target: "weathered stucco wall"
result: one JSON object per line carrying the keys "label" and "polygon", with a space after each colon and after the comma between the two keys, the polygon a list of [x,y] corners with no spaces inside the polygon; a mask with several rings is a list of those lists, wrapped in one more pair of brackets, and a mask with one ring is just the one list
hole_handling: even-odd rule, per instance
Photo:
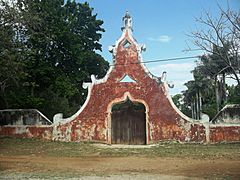
{"label": "weathered stucco wall", "polygon": [[240,125],[210,125],[210,142],[214,143],[219,142],[240,142]]}
{"label": "weathered stucco wall", "polygon": [[0,110],[0,136],[10,136],[22,138],[38,138],[51,140],[52,138],[52,133],[53,129],[52,122],[45,116],[39,111],[35,109],[7,109],[3,110]]}
{"label": "weathered stucco wall", "polygon": [[[91,85],[89,85],[89,97],[86,104],[82,110],[78,115],[71,119],[64,120],[54,127],[54,140],[74,141],[89,140],[98,141],[106,143],[111,143],[111,109],[113,105],[122,101],[126,100],[127,96],[132,101],[140,102],[144,104],[146,109],[146,130],[147,144],[154,143],[160,141],[165,141],[172,140],[190,142],[188,141],[201,142],[205,142],[206,140],[205,125],[199,122],[192,120],[181,114],[171,102],[166,88],[166,84],[158,81],[149,73],[143,65],[139,63],[141,60],[140,52],[141,50],[135,40],[131,36],[131,32],[129,29],[125,29],[121,38],[116,44],[114,52],[115,61],[115,65],[103,80],[99,80],[93,81]],[[125,76],[126,74],[136,82],[120,82]],[[127,41],[131,46],[125,47]]]}
{"label": "weathered stucco wall", "polygon": [[18,137],[21,138],[38,138],[43,139],[52,140],[52,133],[53,127],[51,126],[43,126],[45,125],[37,126],[29,126],[19,125],[17,126],[0,126],[0,136]]}

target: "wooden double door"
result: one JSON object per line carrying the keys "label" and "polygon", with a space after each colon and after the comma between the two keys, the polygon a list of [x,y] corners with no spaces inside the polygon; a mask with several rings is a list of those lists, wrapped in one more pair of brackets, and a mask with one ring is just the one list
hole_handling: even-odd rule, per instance
{"label": "wooden double door", "polygon": [[112,144],[128,144],[139,145],[146,144],[146,118],[145,107],[143,104],[135,102],[131,102],[128,98],[125,102],[113,106],[111,120],[112,120],[111,125],[111,140]]}

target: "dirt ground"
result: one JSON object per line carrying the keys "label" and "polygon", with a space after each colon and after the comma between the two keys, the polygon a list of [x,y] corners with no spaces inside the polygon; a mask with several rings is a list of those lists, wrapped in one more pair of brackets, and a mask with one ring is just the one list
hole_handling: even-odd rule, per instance
{"label": "dirt ground", "polygon": [[[91,145],[60,144],[45,143],[38,140],[31,142],[24,140],[21,144],[21,140],[11,140],[10,145],[5,145],[10,139],[0,139],[4,141],[1,145],[0,154],[0,179],[141,179],[227,179],[240,179],[240,166],[239,145],[220,145],[217,149],[223,146],[228,151],[232,151],[228,154],[221,153],[216,156],[212,156],[208,154],[204,156],[198,155],[192,155],[184,154],[182,148],[187,145],[167,145],[167,149],[180,147],[178,152],[183,155],[171,154],[176,152],[170,150],[170,154],[161,156],[156,154],[152,156],[151,154],[158,152],[166,147],[162,145],[157,147],[139,148],[114,148],[98,147]],[[37,144],[52,149],[53,154],[49,153],[46,149],[43,151],[38,147],[33,148],[29,147]],[[72,151],[70,154],[63,154],[68,151],[80,148],[83,154],[77,154]],[[62,147],[61,151],[53,148],[60,146]],[[199,153],[206,153],[203,149]],[[196,147],[191,145],[191,148]],[[214,147],[210,146],[210,149]],[[118,154],[124,152],[124,154]]]}
{"label": "dirt ground", "polygon": [[[18,172],[23,175],[25,173],[27,174],[32,173],[32,178],[34,178],[34,173],[49,174],[49,178],[53,176],[52,172],[67,173],[62,176],[66,178],[68,175],[73,177],[77,177],[81,178],[102,177],[102,178],[113,177],[118,178],[126,176],[126,177],[139,179],[140,178],[150,178],[154,179],[159,178],[163,178],[186,179],[186,177],[195,179],[220,177],[223,178],[240,178],[240,160],[210,160],[194,159],[172,158],[167,158],[159,157],[155,158],[139,157],[86,157],[82,158],[56,157],[32,156],[22,156],[4,157],[4,156],[0,158],[0,167],[5,169],[5,173],[2,174],[2,178],[18,177],[16,176],[11,176],[11,172]],[[6,175],[10,172],[10,176]],[[77,176],[78,173],[81,176]]]}

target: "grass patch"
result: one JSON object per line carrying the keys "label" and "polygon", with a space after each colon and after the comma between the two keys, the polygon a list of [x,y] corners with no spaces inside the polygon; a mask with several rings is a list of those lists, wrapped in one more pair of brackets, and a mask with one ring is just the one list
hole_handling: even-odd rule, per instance
{"label": "grass patch", "polygon": [[232,143],[206,144],[182,144],[174,142],[164,143],[160,143],[150,148],[103,148],[99,147],[92,143],[86,142],[62,142],[46,141],[38,139],[12,138],[6,137],[0,137],[0,155],[5,156],[28,155],[38,155],[54,157],[80,157],[99,156],[118,157],[133,156],[156,157],[174,157],[197,158],[212,158],[210,159],[219,158],[236,159],[240,159],[240,143]]}

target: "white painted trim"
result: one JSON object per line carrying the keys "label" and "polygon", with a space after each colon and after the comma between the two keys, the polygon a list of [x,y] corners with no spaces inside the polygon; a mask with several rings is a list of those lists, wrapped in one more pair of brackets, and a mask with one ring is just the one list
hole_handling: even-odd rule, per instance
{"label": "white painted trim", "polygon": [[[113,61],[114,65],[116,64],[116,55],[118,47],[121,41],[125,39],[126,37],[127,32],[128,34],[128,38],[133,42],[137,49],[138,54],[138,58],[139,62],[143,62],[143,59],[141,54],[142,50],[142,49],[144,45],[139,45],[135,39],[134,38],[132,34],[132,30],[130,29],[123,29],[123,32],[120,38],[116,41],[115,45],[111,47],[113,55]],[[115,66],[112,66],[111,66],[108,71],[106,75],[102,79],[96,80],[95,84],[98,84],[105,83],[109,77],[112,71],[115,67]],[[140,63],[140,65],[148,76],[152,79],[158,80],[157,79],[157,78],[152,75],[148,69],[144,64],[145,63]]]}
{"label": "white painted trim", "polygon": [[240,124],[227,124],[221,123],[219,124],[212,124],[208,125],[211,127],[209,128],[214,127],[240,127]]}
{"label": "white painted trim", "polygon": [[[113,59],[114,65],[116,64],[116,57],[117,49],[121,41],[125,38],[126,30],[124,30],[120,38],[115,42],[115,46],[113,48],[112,46],[113,53],[112,51],[113,57]],[[96,79],[96,80],[95,84],[99,84],[107,82],[108,79],[112,71],[115,67],[115,66],[112,66],[111,66],[105,76],[101,79]]]}
{"label": "white painted trim", "polygon": [[177,108],[172,99],[169,93],[168,92],[168,86],[166,82],[162,83],[164,84],[165,90],[165,95],[168,99],[171,105],[176,112],[184,119],[190,123],[199,125],[203,125],[205,127],[205,131],[206,143],[209,143],[210,141],[210,128],[214,126],[208,122],[201,122],[200,120],[196,120],[189,117],[184,114]]}
{"label": "white painted trim", "polygon": [[191,123],[198,124],[202,124],[204,123],[198,120],[193,119],[189,117],[184,114],[177,108],[172,99],[169,93],[168,92],[168,86],[166,82],[163,83],[165,90],[165,95],[173,108],[181,117]]}
{"label": "white painted trim", "polygon": [[[140,65],[148,76],[152,79],[158,80],[157,79],[157,78],[153,76],[145,65],[144,65],[142,56],[141,54],[143,46],[146,46],[144,45],[139,45],[135,39],[134,38],[131,30],[128,31],[128,36],[137,48],[138,54],[138,59],[140,63],[141,61]],[[125,39],[125,36],[124,37]]]}
{"label": "white painted trim", "polygon": [[40,110],[35,109],[43,118],[52,124],[54,122],[52,122],[43,114],[39,111]]}
{"label": "white painted trim", "polygon": [[210,141],[210,127],[209,122],[204,124],[205,128],[206,144],[207,143],[211,142]]}
{"label": "white painted trim", "polygon": [[47,121],[52,124],[54,122],[52,122],[42,113],[37,109],[2,109],[4,110],[0,110],[0,112],[3,112],[10,111],[8,112],[12,111],[10,112],[16,111],[14,112],[18,111],[20,112],[29,111],[35,111]]}
{"label": "white painted trim", "polygon": [[[122,81],[126,78],[127,78],[131,79],[128,81],[131,83],[137,83],[136,79],[135,81],[134,78],[130,77],[128,74],[124,74],[118,81],[120,83],[125,83]],[[127,81],[126,80],[126,82],[127,82]]]}
{"label": "white painted trim", "polygon": [[92,83],[88,85],[88,93],[87,98],[83,105],[75,114],[68,118],[62,119],[61,119],[58,121],[53,123],[53,125],[55,125],[64,124],[69,122],[75,119],[84,109],[87,105],[90,100],[91,95],[93,86],[94,86],[94,82],[92,82]]}
{"label": "white painted trim", "polygon": [[114,66],[111,66],[104,77],[101,79],[96,79],[95,85],[96,84],[101,84],[107,82],[108,79],[111,73],[114,68]]}
{"label": "white painted trim", "polygon": [[[212,123],[216,122],[216,124],[219,124],[217,120],[218,116],[226,110],[224,109],[231,108],[235,108],[236,104],[228,104],[224,106],[211,120],[211,122],[214,122]],[[232,124],[230,123],[224,123],[221,121],[220,120],[220,124]]]}
{"label": "white painted trim", "polygon": [[9,127],[13,128],[22,127],[27,127],[25,128],[32,127],[42,128],[49,127],[53,127],[52,123],[51,125],[4,125],[0,127]]}
{"label": "white painted trim", "polygon": [[117,98],[112,101],[108,104],[107,111],[108,112],[107,121],[108,126],[107,127],[107,143],[110,144],[111,144],[111,138],[112,140],[111,133],[111,120],[112,120],[111,118],[112,108],[114,104],[119,104],[117,103],[125,101],[128,97],[132,102],[139,102],[143,104],[144,104],[145,108],[146,118],[146,127],[145,125],[146,131],[146,145],[150,144],[149,143],[148,135],[149,133],[148,134],[149,120],[149,109],[148,105],[145,101],[141,99],[137,99],[133,98],[129,92],[125,92],[123,96],[119,98]]}

